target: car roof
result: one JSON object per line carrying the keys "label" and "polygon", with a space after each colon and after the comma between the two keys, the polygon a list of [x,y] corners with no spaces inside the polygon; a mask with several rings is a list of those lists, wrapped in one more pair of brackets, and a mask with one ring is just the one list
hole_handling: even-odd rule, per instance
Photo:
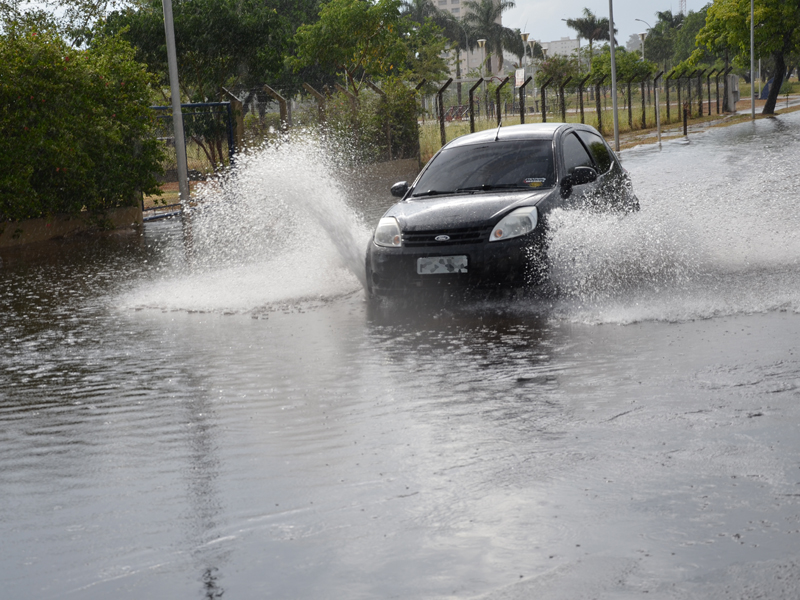
{"label": "car roof", "polygon": [[490,129],[462,136],[453,140],[445,146],[449,148],[460,146],[497,141],[504,141],[530,139],[553,139],[560,129],[568,126],[597,133],[593,127],[575,123],[560,123],[535,123],[510,126]]}

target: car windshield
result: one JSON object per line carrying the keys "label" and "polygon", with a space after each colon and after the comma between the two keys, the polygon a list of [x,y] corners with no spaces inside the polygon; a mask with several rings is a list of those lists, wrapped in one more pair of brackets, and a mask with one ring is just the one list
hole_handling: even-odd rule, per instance
{"label": "car windshield", "polygon": [[432,196],[457,192],[476,192],[485,191],[531,189],[553,186],[554,175],[552,141],[546,139],[499,141],[445,148],[428,167],[415,187],[412,197]]}

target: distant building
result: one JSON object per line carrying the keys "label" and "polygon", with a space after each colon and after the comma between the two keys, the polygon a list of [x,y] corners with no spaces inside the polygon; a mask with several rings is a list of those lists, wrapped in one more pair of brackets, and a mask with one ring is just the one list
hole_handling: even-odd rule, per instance
{"label": "distant building", "polygon": [[545,49],[548,56],[553,56],[557,55],[568,56],[575,54],[580,50],[580,41],[577,39],[571,39],[568,37],[563,37],[559,40],[547,42],[541,42],[543,49]]}

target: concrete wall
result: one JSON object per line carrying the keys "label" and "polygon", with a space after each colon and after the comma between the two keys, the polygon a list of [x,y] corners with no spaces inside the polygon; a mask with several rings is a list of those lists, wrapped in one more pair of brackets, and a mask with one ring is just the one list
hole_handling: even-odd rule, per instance
{"label": "concrete wall", "polygon": [[[50,218],[37,219],[15,222],[0,222],[0,248],[14,247],[61,237],[65,237],[79,233],[98,229],[97,221],[90,218],[88,214],[76,216],[57,216]],[[104,215],[112,229],[121,229],[142,225],[142,214],[141,205],[110,210]]]}

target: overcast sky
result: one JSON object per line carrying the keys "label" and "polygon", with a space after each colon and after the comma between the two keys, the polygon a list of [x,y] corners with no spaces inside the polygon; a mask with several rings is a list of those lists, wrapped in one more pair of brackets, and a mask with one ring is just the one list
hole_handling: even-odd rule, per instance
{"label": "overcast sky", "polygon": [[[531,34],[531,38],[544,42],[556,40],[567,36],[574,38],[576,34],[561,19],[581,17],[584,7],[592,10],[598,18],[609,17],[609,0],[516,0],[516,7],[503,13],[503,25],[512,29],[518,28]],[[680,6],[679,0],[613,0],[614,19],[618,33],[617,40],[619,44],[624,45],[632,34],[646,31],[647,27],[634,19],[642,19],[654,27],[656,20],[655,12],[669,10],[678,13]],[[686,12],[699,10],[711,0],[686,0]]]}

